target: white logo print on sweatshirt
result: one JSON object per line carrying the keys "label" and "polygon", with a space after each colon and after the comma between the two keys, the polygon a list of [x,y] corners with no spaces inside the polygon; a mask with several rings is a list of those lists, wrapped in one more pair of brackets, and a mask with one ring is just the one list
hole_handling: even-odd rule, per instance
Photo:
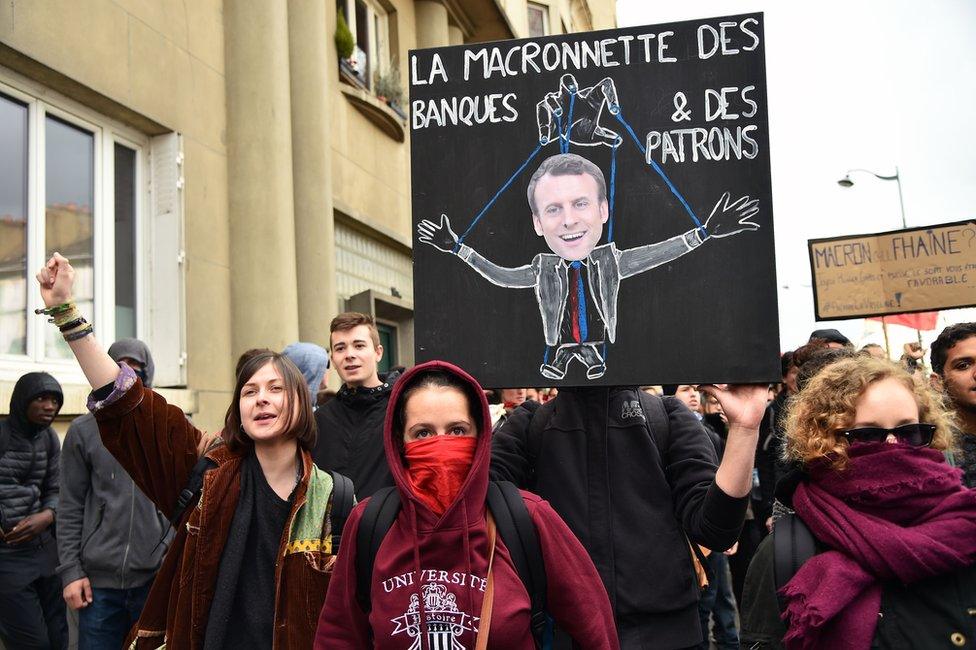
{"label": "white logo print on sweatshirt", "polygon": [[391,620],[396,626],[392,633],[393,636],[406,632],[412,640],[409,650],[421,650],[421,632],[427,636],[427,647],[431,650],[467,650],[458,640],[467,631],[477,632],[478,618],[460,610],[457,605],[456,596],[442,584],[426,583],[421,589],[424,607],[424,621],[421,623],[420,608],[420,597],[417,593],[410,594],[410,605],[405,613]]}

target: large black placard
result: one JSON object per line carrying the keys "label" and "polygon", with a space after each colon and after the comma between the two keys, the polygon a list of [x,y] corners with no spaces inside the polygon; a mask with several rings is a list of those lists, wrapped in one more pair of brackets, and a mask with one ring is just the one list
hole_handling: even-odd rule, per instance
{"label": "large black placard", "polygon": [[[410,53],[410,83],[416,359],[448,359],[473,373],[485,386],[517,386],[770,381],[779,378],[779,350],[762,13],[625,29],[414,51]],[[527,195],[531,179],[542,168],[532,188],[533,208]]]}

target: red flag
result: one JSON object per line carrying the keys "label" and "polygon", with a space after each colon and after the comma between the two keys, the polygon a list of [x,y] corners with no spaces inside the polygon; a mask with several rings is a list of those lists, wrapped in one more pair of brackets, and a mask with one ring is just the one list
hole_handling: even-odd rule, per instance
{"label": "red flag", "polygon": [[[922,331],[930,331],[936,329],[937,325],[938,311],[932,311],[907,314],[897,314],[885,315],[883,319],[885,323],[901,325],[914,329]],[[882,316],[868,318],[872,320],[882,321]]]}

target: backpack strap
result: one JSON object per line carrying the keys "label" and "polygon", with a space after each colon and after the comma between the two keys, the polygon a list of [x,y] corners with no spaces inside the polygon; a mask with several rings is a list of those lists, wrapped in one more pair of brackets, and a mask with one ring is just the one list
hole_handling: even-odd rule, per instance
{"label": "backpack strap", "polygon": [[528,454],[528,460],[531,467],[535,467],[537,459],[541,453],[544,431],[550,420],[555,407],[555,402],[551,400],[543,404],[536,406],[533,410],[529,426],[526,447]]}
{"label": "backpack strap", "polygon": [[333,482],[331,510],[330,510],[332,545],[333,554],[337,553],[340,546],[343,529],[346,521],[355,503],[354,487],[351,479],[334,471],[329,472]]}
{"label": "backpack strap", "polygon": [[[490,482],[488,486],[488,506],[496,522],[498,533],[504,541],[520,578],[529,594],[531,603],[531,627],[536,646],[541,648],[547,638],[551,639],[551,620],[546,611],[547,599],[547,582],[544,563],[536,529],[518,488],[510,482]],[[395,520],[401,506],[399,493],[395,487],[387,487],[378,491],[370,498],[361,518],[357,535],[356,570],[357,582],[356,597],[363,612],[368,614],[371,610],[371,580],[376,556],[382,542]]]}
{"label": "backpack strap", "polygon": [[371,611],[371,582],[375,560],[379,547],[395,520],[401,506],[399,493],[395,486],[380,489],[369,499],[360,522],[356,542],[356,574],[357,578],[356,597],[363,612],[367,614]]}
{"label": "backpack strap", "polygon": [[217,465],[216,461],[208,458],[206,454],[198,459],[192,469],[185,485],[178,496],[176,506],[170,519],[168,528],[164,530],[162,535],[153,549],[153,554],[165,540],[170,528],[176,528],[186,512],[196,504],[202,490],[205,473]]}
{"label": "backpack strap", "polygon": [[666,468],[669,463],[670,429],[670,420],[661,397],[647,393],[642,390],[637,390],[640,404],[645,416],[645,423],[651,438],[657,447],[662,460]]}
{"label": "backpack strap", "polygon": [[777,599],[781,614],[786,608],[786,603],[780,592],[785,585],[790,581],[804,563],[818,552],[815,538],[804,522],[795,513],[782,516],[776,520],[772,532],[774,580]]}
{"label": "backpack strap", "polygon": [[[651,438],[658,450],[666,471],[670,463],[669,452],[671,430],[670,429],[670,419],[661,397],[638,390],[640,404],[645,416],[645,424]],[[715,577],[707,558],[699,546],[689,541],[690,549],[710,584],[714,584]]]}
{"label": "backpack strap", "polygon": [[536,529],[520,492],[513,483],[505,481],[489,482],[487,496],[488,506],[495,520],[498,532],[505,544],[516,570],[530,597],[531,607],[530,625],[537,648],[545,647],[547,633],[551,636],[551,619],[547,613],[547,580],[544,561]]}
{"label": "backpack strap", "polygon": [[192,469],[186,484],[178,496],[176,507],[170,521],[172,527],[176,527],[186,511],[196,504],[202,490],[205,473],[218,465],[215,461],[205,455],[200,457]]}

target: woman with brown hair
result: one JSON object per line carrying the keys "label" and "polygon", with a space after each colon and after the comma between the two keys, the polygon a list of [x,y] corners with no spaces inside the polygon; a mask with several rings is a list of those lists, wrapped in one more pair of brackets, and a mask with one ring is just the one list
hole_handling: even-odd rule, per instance
{"label": "woman with brown hair", "polygon": [[[92,335],[92,329],[71,301],[74,272],[67,259],[56,253],[38,274],[46,314],[59,327],[94,390],[89,401],[105,445],[158,508],[175,521],[177,533],[151,589],[144,610],[130,637],[133,648],[279,649],[310,648],[333,562],[330,511],[332,478],[313,465],[310,453],[316,434],[309,392],[300,371],[287,358],[269,350],[257,351],[242,363],[225,420],[224,441],[207,439],[176,408],[141,383],[132,370],[113,361]],[[181,511],[192,490],[187,483],[205,467],[198,500],[188,512]]]}
{"label": "woman with brown hair", "polygon": [[[800,466],[777,484],[777,499],[794,511],[795,520],[777,520],[773,534],[761,544],[747,574],[741,617],[744,648],[906,648],[973,647],[976,635],[972,608],[976,605],[976,493],[962,487],[960,471],[947,466],[943,452],[953,444],[948,415],[929,388],[916,383],[904,369],[887,361],[864,356],[833,362],[810,379],[793,400],[787,420],[785,456]],[[800,524],[811,533],[816,551],[807,557],[795,556]],[[777,535],[791,535],[777,544]]]}

